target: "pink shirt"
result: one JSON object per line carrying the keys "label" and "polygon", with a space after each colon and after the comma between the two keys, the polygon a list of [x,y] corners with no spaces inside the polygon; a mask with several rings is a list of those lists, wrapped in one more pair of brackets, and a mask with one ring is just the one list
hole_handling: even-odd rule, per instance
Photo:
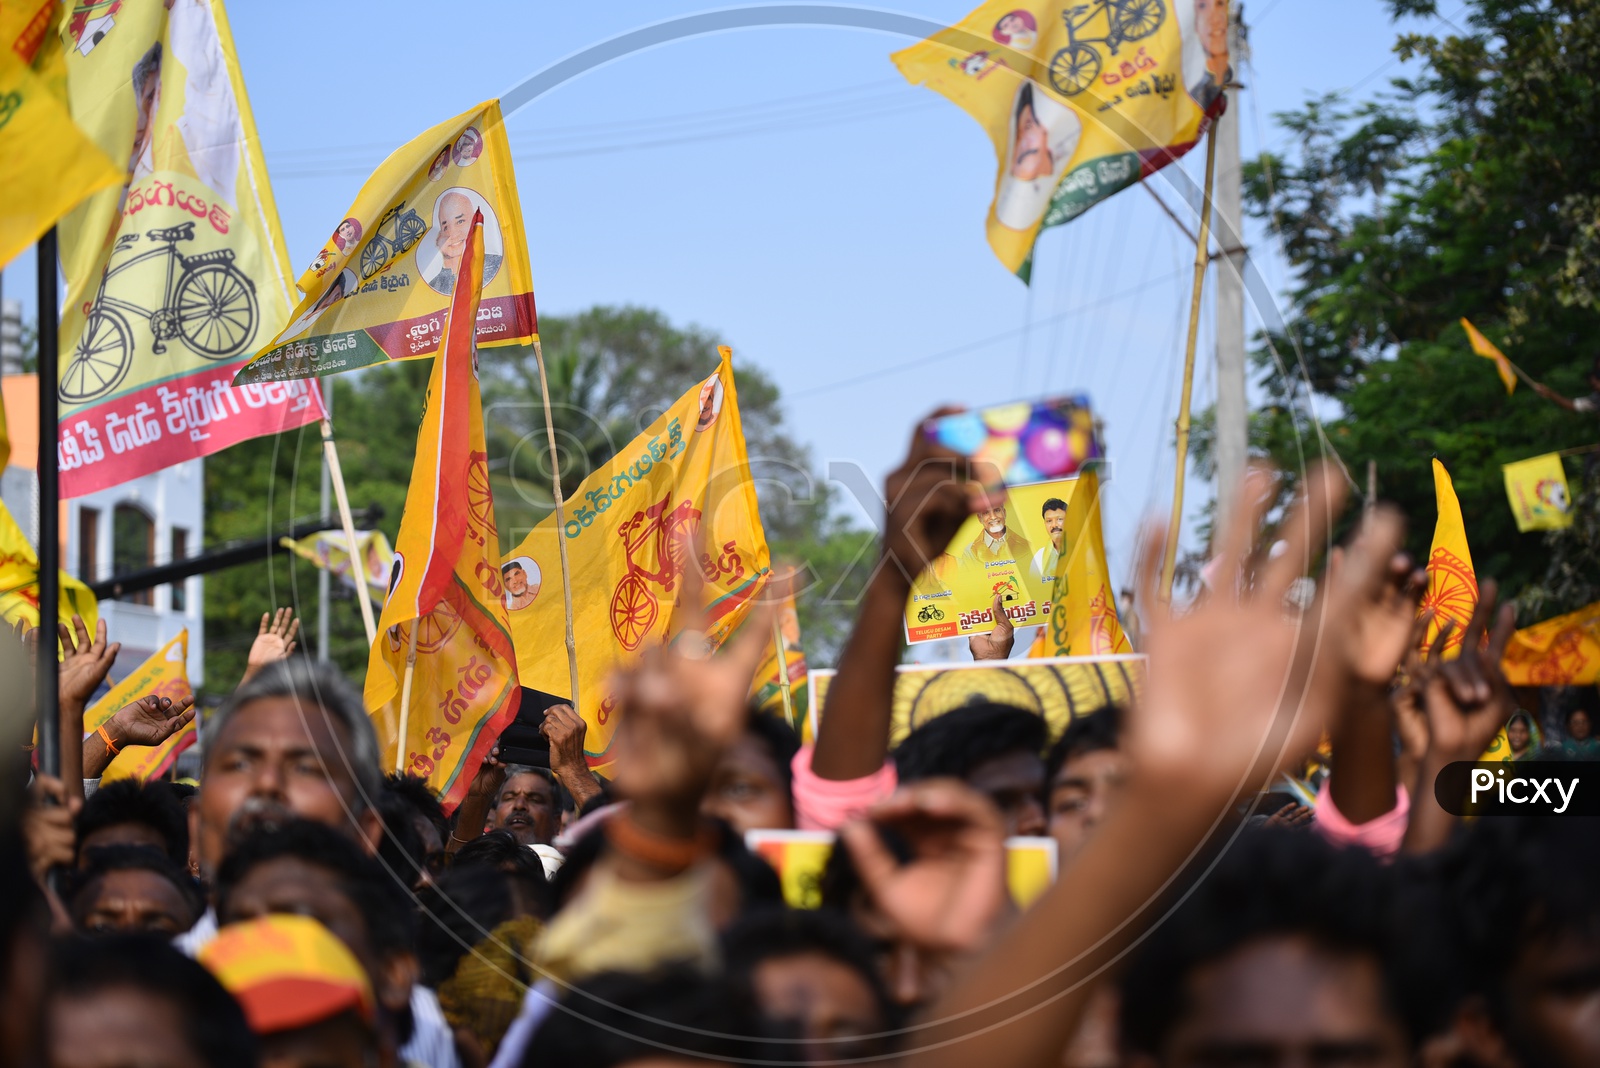
{"label": "pink shirt", "polygon": [[1384,859],[1392,858],[1399,852],[1409,820],[1410,799],[1406,787],[1398,784],[1395,807],[1373,820],[1360,824],[1351,823],[1337,808],[1332,800],[1326,780],[1318,790],[1315,808],[1314,825],[1319,833],[1332,844],[1343,846],[1359,846]]}
{"label": "pink shirt", "polygon": [[862,816],[875,804],[891,795],[897,787],[897,776],[893,764],[887,761],[874,773],[865,777],[848,780],[832,780],[819,777],[811,769],[813,746],[801,747],[792,760],[792,789],[796,828],[802,830],[836,830],[845,823]]}

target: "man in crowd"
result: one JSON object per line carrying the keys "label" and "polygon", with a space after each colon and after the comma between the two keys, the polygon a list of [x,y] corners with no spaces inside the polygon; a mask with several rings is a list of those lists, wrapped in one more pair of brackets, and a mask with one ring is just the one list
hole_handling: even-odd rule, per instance
{"label": "man in crowd", "polygon": [[548,772],[537,768],[521,765],[511,765],[506,768],[506,777],[490,813],[489,824],[491,829],[508,831],[522,846],[548,845],[559,831],[560,813],[556,787]]}

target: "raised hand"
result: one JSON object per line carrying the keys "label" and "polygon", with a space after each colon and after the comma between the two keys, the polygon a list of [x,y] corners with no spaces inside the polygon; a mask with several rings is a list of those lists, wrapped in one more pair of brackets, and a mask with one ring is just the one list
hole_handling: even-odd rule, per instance
{"label": "raised hand", "polygon": [[1136,772],[1181,789],[1194,802],[1225,803],[1233,794],[1261,789],[1277,771],[1310,751],[1332,711],[1344,701],[1353,681],[1349,646],[1335,639],[1322,649],[1319,638],[1335,633],[1364,606],[1380,598],[1403,532],[1399,516],[1385,508],[1371,514],[1306,613],[1288,611],[1285,600],[1294,581],[1307,571],[1328,538],[1332,518],[1345,500],[1345,487],[1324,464],[1308,473],[1305,490],[1279,532],[1287,550],[1274,556],[1252,552],[1265,516],[1272,476],[1252,469],[1238,498],[1242,503],[1221,530],[1218,545],[1224,574],[1242,574],[1250,557],[1268,556],[1248,583],[1227,584],[1179,618],[1161,605],[1156,584],[1165,533],[1157,528],[1145,538],[1140,569],[1140,603],[1146,606],[1145,647],[1150,657],[1149,689],[1135,715],[1129,717],[1125,746]]}
{"label": "raised hand", "polygon": [[[905,460],[886,479],[886,518],[882,552],[885,574],[907,587],[943,553],[972,509],[967,485],[971,476],[970,465],[961,455],[929,441],[918,424]],[[929,415],[930,419],[964,410],[958,407],[945,407]]]}
{"label": "raised hand", "polygon": [[248,653],[247,666],[241,684],[272,663],[285,659],[292,654],[297,645],[295,638],[299,628],[299,620],[295,618],[292,607],[277,608],[276,613],[264,613],[261,619],[258,634]]}
{"label": "raised hand", "polygon": [[129,745],[155,746],[162,743],[193,721],[195,714],[192,697],[185,697],[175,702],[171,698],[148,695],[118,710],[105,725],[107,730],[119,748]]}
{"label": "raised hand", "polygon": [[550,743],[550,762],[552,774],[567,790],[579,807],[600,791],[588,769],[584,748],[586,722],[569,704],[558,704],[547,709],[540,730]]}
{"label": "raised hand", "polygon": [[75,854],[74,819],[82,804],[82,798],[66,789],[62,780],[40,773],[29,787],[29,800],[23,814],[22,829],[30,870],[36,880],[42,881],[51,868],[72,866]]}
{"label": "raised hand", "polygon": [[[1496,581],[1487,578],[1480,587],[1478,603],[1466,628],[1459,655],[1451,660],[1442,660],[1437,652],[1429,659],[1432,670],[1423,689],[1423,702],[1430,736],[1429,755],[1444,760],[1475,760],[1485,751],[1499,729],[1516,710],[1515,699],[1501,667],[1501,659],[1515,625],[1514,607],[1508,603],[1495,612],[1498,590]],[[1492,616],[1495,620],[1486,647],[1483,638]]]}
{"label": "raised hand", "polygon": [[996,592],[992,606],[992,610],[995,627],[990,633],[969,636],[969,648],[974,660],[1007,660],[1013,650],[1015,639],[1014,624],[1005,610],[1002,595]]}
{"label": "raised hand", "polygon": [[107,643],[106,621],[98,620],[92,640],[84,620],[75,613],[70,622],[57,624],[63,654],[59,669],[59,692],[61,704],[73,706],[81,713],[94,693],[109,673],[120,650],[120,643]]}
{"label": "raised hand", "polygon": [[[987,798],[955,779],[932,779],[909,785],[872,809],[869,822],[856,821],[841,827],[840,836],[870,897],[906,937],[929,949],[962,952],[976,949],[986,941],[1007,906],[1005,828],[1001,814]],[[910,843],[914,855],[909,863],[900,864],[871,824],[894,828]]]}

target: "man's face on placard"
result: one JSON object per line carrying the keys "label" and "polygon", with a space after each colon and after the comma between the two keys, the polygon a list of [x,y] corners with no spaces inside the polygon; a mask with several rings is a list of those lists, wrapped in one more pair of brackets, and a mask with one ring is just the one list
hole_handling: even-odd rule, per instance
{"label": "man's face on placard", "polygon": [[445,194],[440,205],[439,228],[435,239],[444,259],[444,266],[453,272],[458,272],[472,222],[473,206],[470,198],[458,193]]}
{"label": "man's face on placard", "polygon": [[1066,513],[1064,509],[1047,509],[1043,514],[1043,519],[1053,547],[1059,553],[1062,548],[1062,537]]}
{"label": "man's face on placard", "polygon": [[985,534],[992,538],[1002,537],[1006,532],[1007,521],[1006,508],[1003,503],[985,508],[977,514]]}

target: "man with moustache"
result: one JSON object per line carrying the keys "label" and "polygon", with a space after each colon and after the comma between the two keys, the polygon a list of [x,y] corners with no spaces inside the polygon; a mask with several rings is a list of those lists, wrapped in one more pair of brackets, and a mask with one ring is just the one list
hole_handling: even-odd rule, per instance
{"label": "man with moustache", "polygon": [[1008,529],[1006,504],[1002,502],[989,504],[977,512],[981,528],[977,537],[962,553],[959,566],[970,576],[982,576],[986,590],[1000,579],[1017,576],[1033,555],[1033,547],[1020,533]]}

